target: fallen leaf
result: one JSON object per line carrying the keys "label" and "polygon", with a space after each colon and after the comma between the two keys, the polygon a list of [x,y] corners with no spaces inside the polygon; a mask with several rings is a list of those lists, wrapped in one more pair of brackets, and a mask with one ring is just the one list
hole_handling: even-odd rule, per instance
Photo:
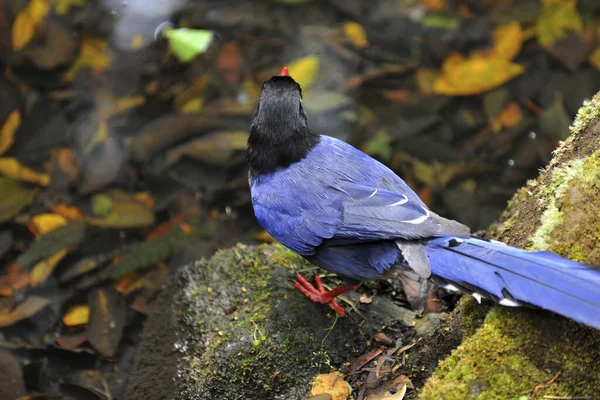
{"label": "fallen leaf", "polygon": [[575,1],[562,1],[558,2],[550,2],[544,5],[541,13],[536,22],[536,29],[539,42],[545,46],[549,46],[553,44],[558,40],[567,37],[567,30],[571,30],[583,35],[584,31],[584,26],[583,21],[577,10]]}
{"label": "fallen leaf", "polygon": [[86,225],[79,221],[73,221],[41,236],[35,240],[27,247],[25,251],[18,256],[14,263],[20,266],[28,267],[41,260],[51,256],[64,249],[67,249],[78,244],[84,238],[86,230]]}
{"label": "fallen leaf", "polygon": [[517,125],[521,122],[523,118],[523,114],[521,109],[519,105],[514,100],[508,103],[498,115],[496,120],[500,129],[496,130],[498,131],[503,128],[509,128],[513,127]]}
{"label": "fallen leaf", "polygon": [[520,53],[524,40],[524,33],[519,22],[514,22],[509,24],[499,26],[494,29],[493,33],[493,45],[487,56],[491,58],[497,58],[511,61]]}
{"label": "fallen leaf", "polygon": [[354,45],[355,47],[359,48],[363,48],[368,47],[369,44],[367,40],[367,36],[365,30],[358,22],[350,21],[343,24],[342,27],[343,32]]}
{"label": "fallen leaf", "polygon": [[55,213],[60,215],[71,221],[82,221],[85,219],[82,213],[78,208],[74,206],[70,206],[63,203],[59,203],[50,206],[50,210]]}
{"label": "fallen leaf", "polygon": [[419,2],[418,2],[420,6],[425,8],[430,11],[446,11],[447,9],[446,0],[419,0]]}
{"label": "fallen leaf", "polygon": [[14,135],[21,122],[21,115],[19,110],[13,110],[6,118],[0,130],[0,155],[4,154],[12,145],[14,142]]}
{"label": "fallen leaf", "polygon": [[168,39],[170,47],[174,54],[181,62],[186,63],[193,59],[198,55],[204,53],[208,48],[211,43],[214,36],[214,32],[207,30],[201,30],[181,28],[179,29],[168,29],[164,31],[164,35]]}
{"label": "fallen leaf", "polygon": [[193,98],[195,99],[191,99],[182,106],[179,111],[183,114],[194,113],[199,113],[202,109],[203,103],[204,105],[204,100],[201,98]]}
{"label": "fallen leaf", "polygon": [[209,74],[205,73],[197,78],[192,85],[177,93],[173,101],[175,108],[181,111],[184,106],[192,100],[197,99],[202,99],[204,92],[206,87],[209,82],[210,78]]}
{"label": "fallen leaf", "polygon": [[131,96],[129,97],[120,98],[106,106],[103,109],[100,113],[101,119],[109,119],[115,116],[124,112],[141,106],[145,104],[146,100],[144,96]]}
{"label": "fallen leaf", "polygon": [[110,286],[109,288],[103,289],[98,289],[91,292],[88,297],[88,303],[90,306],[89,322],[86,326],[86,331],[89,343],[101,354],[106,357],[113,357],[116,355],[126,321],[127,308],[123,296]]}
{"label": "fallen leaf", "polygon": [[113,207],[114,203],[111,196],[108,194],[100,193],[92,196],[91,201],[91,207],[93,216],[98,217],[103,217],[107,215]]}
{"label": "fallen leaf", "polygon": [[58,264],[68,253],[68,249],[63,249],[51,256],[37,263],[33,268],[30,275],[30,283],[31,287],[35,287],[44,282],[48,279]]}
{"label": "fallen leaf", "polygon": [[436,78],[437,78],[440,72],[436,69],[430,68],[425,68],[423,67],[418,69],[415,75],[416,82],[419,88],[421,93],[425,95],[432,93]]}
{"label": "fallen leaf", "polygon": [[11,219],[27,206],[32,203],[35,196],[35,190],[27,188],[19,182],[11,179],[0,176],[0,192],[2,195],[0,198],[0,223],[5,222]]}
{"label": "fallen leaf", "polygon": [[18,291],[28,286],[29,284],[29,275],[28,271],[24,268],[14,264],[10,264],[10,265],[6,267],[7,273],[6,275],[0,276],[0,296],[6,296],[4,297],[12,296]]}
{"label": "fallen leaf", "polygon": [[70,82],[80,70],[87,68],[91,69],[93,72],[98,73],[104,70],[110,63],[110,57],[108,54],[109,47],[107,42],[103,39],[87,35],[83,35],[81,42],[81,47],[79,56],[71,66],[71,67],[65,74],[63,78],[64,81]]}
{"label": "fallen leaf", "polygon": [[303,101],[303,106],[308,112],[321,113],[329,111],[352,104],[352,99],[349,97],[337,91],[320,91],[306,96]]}
{"label": "fallen leaf", "polygon": [[388,161],[392,155],[392,151],[391,146],[392,138],[389,132],[384,127],[378,131],[374,137],[370,139],[364,144],[363,149],[366,153],[373,156],[377,156],[381,157],[384,161]]}
{"label": "fallen leaf", "polygon": [[571,118],[565,109],[563,99],[561,93],[555,93],[555,100],[552,105],[543,111],[539,120],[541,132],[548,137],[553,139],[564,140],[569,134],[569,127],[571,123]]}
{"label": "fallen leaf", "polygon": [[331,373],[318,375],[313,380],[310,395],[313,396],[326,393],[331,395],[332,400],[346,400],[350,394],[348,384],[341,373],[336,371]]}
{"label": "fallen leaf", "polygon": [[27,6],[18,13],[13,24],[11,34],[12,42],[12,46],[15,51],[20,51],[32,40],[41,23],[48,13],[50,4],[48,0],[31,0]]}
{"label": "fallen leaf", "polygon": [[369,304],[373,302],[374,296],[363,293],[360,297],[359,299],[360,303],[365,304]]}
{"label": "fallen leaf", "polygon": [[76,156],[71,149],[67,148],[59,148],[56,154],[57,162],[58,166],[63,173],[69,178],[71,182],[75,182],[78,176],[79,172],[79,167]]}
{"label": "fallen leaf", "polygon": [[38,236],[45,234],[67,224],[68,220],[64,216],[57,214],[49,213],[44,214],[40,214],[33,216],[30,220],[29,224],[33,232]]}
{"label": "fallen leaf", "polygon": [[309,89],[316,81],[319,71],[319,59],[317,55],[312,55],[298,59],[288,64],[288,67],[290,76],[300,85],[303,90]]}
{"label": "fallen leaf", "polygon": [[595,68],[600,71],[600,47],[598,47],[591,53],[588,59],[589,63]]}
{"label": "fallen leaf", "polygon": [[219,167],[227,167],[235,151],[245,151],[247,147],[248,133],[245,131],[222,131],[205,135],[199,138],[176,147],[167,152],[165,164],[169,166],[173,165],[183,157],[186,156],[210,166]]}
{"label": "fallen leaf", "polygon": [[38,172],[23,165],[16,158],[10,157],[2,157],[0,160],[0,174],[8,178],[25,182],[37,184],[41,186],[48,186],[50,182],[50,176],[45,173]]}
{"label": "fallen leaf", "polygon": [[56,1],[55,10],[56,14],[60,15],[64,15],[70,12],[71,7],[82,7],[86,4],[86,0],[58,0]]}
{"label": "fallen leaf", "polygon": [[73,265],[68,267],[64,273],[59,278],[60,282],[65,282],[69,280],[80,276],[110,262],[116,256],[121,253],[121,249],[115,249],[110,251],[92,256],[86,257],[78,261]]}
{"label": "fallen leaf", "polygon": [[64,325],[70,327],[80,325],[84,325],[88,323],[90,314],[90,308],[87,304],[83,304],[70,307],[68,311],[63,316],[62,320]]}
{"label": "fallen leaf", "polygon": [[407,390],[407,384],[398,387],[392,390],[388,390],[381,393],[377,393],[376,395],[368,395],[364,400],[403,400],[406,394]]}
{"label": "fallen leaf", "polygon": [[242,58],[240,53],[239,46],[236,41],[231,41],[222,48],[217,59],[217,67],[222,71],[225,82],[229,84],[233,84],[236,83],[239,77],[239,69],[242,62]]}
{"label": "fallen leaf", "polygon": [[115,202],[108,212],[103,217],[92,217],[87,219],[87,222],[92,225],[104,228],[122,229],[127,228],[140,228],[150,226],[155,223],[155,217],[153,211],[140,202],[132,198],[121,198],[117,199],[113,197],[111,201]]}
{"label": "fallen leaf", "polygon": [[523,66],[511,62],[507,60],[479,57],[477,56],[466,59],[458,53],[452,53],[444,62],[441,75],[435,81],[433,90],[436,94],[453,96],[472,95],[489,91],[505,83],[524,72]]}
{"label": "fallen leaf", "polygon": [[46,307],[50,302],[48,298],[36,296],[30,296],[25,299],[26,300],[7,313],[0,313],[0,327],[4,327],[12,325],[18,322],[31,317]]}
{"label": "fallen leaf", "polygon": [[69,350],[73,350],[77,348],[87,341],[87,335],[85,331],[81,331],[74,334],[61,335],[56,337],[56,341],[59,346],[64,349]]}
{"label": "fallen leaf", "polygon": [[484,171],[486,169],[486,165],[478,161],[465,162],[461,162],[446,164],[440,162],[436,160],[430,163],[423,162],[419,160],[414,160],[413,168],[416,178],[421,182],[430,187],[444,188],[455,178],[462,175],[466,175]]}
{"label": "fallen leaf", "polygon": [[263,230],[252,234],[252,237],[257,240],[264,242],[271,243],[275,242],[275,239],[265,230]]}
{"label": "fallen leaf", "polygon": [[364,353],[352,362],[350,366],[350,373],[352,374],[356,372],[366,365],[382,353],[384,351],[380,348],[377,348],[367,353]]}

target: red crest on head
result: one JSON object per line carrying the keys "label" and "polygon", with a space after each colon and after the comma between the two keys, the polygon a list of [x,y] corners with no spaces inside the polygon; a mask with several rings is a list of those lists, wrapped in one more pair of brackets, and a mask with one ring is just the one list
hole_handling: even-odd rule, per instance
{"label": "red crest on head", "polygon": [[289,71],[287,67],[283,67],[280,73],[280,76],[289,76]]}

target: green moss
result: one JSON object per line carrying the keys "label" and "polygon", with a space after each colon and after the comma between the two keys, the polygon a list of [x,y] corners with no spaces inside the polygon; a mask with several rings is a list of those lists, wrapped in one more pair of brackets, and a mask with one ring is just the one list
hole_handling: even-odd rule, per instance
{"label": "green moss", "polygon": [[541,206],[544,207],[540,220],[540,226],[532,237],[530,249],[535,250],[550,250],[576,261],[584,261],[592,263],[600,263],[600,259],[598,227],[600,223],[600,204],[589,200],[600,197],[600,151],[597,151],[588,157],[572,161],[560,167],[554,169],[551,182],[545,187],[541,194]]}
{"label": "green moss", "polygon": [[[298,270],[306,268],[309,264],[281,245],[265,245],[254,247],[239,244],[233,248],[217,252],[210,260],[204,259],[185,269],[182,274],[183,297],[177,298],[179,322],[183,328],[181,345],[175,347],[185,349],[180,363],[179,382],[180,394],[175,398],[188,399],[227,398],[262,399],[277,395],[286,398],[297,398],[298,393],[290,394],[287,390],[308,390],[310,379],[322,370],[328,370],[333,346],[325,346],[334,342],[346,351],[347,341],[339,340],[355,333],[350,321],[341,321],[331,328],[332,334],[322,328],[331,325],[332,320],[326,312],[314,313],[314,309],[291,285]],[[295,295],[294,301],[286,299]]]}
{"label": "green moss", "polygon": [[591,100],[584,102],[583,106],[579,109],[576,117],[572,126],[570,127],[571,133],[575,135],[578,134],[589,125],[592,121],[597,119],[600,115],[600,94],[596,94]]}
{"label": "green moss", "polygon": [[[594,396],[600,389],[600,371],[599,356],[600,332],[580,326],[563,318],[536,311],[495,307],[488,315],[482,328],[460,345],[447,359],[442,362],[432,378],[426,383],[421,394],[421,400],[438,399],[452,400],[477,399],[517,399],[529,396],[534,387],[548,382],[559,372],[558,378],[553,384],[538,389],[537,394],[530,398],[541,398],[545,395],[564,396]],[[546,333],[550,331],[556,334],[550,337]]]}

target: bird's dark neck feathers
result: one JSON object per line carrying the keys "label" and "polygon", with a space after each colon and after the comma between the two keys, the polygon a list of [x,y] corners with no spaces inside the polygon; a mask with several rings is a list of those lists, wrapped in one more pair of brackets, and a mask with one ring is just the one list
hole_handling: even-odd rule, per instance
{"label": "bird's dark neck feathers", "polygon": [[258,174],[265,174],[290,165],[303,159],[320,142],[320,135],[310,130],[301,102],[301,90],[298,84],[289,77],[274,77],[263,86],[261,98],[253,119],[249,138],[247,159],[252,172]]}
{"label": "bird's dark neck feathers", "polygon": [[[296,130],[277,131],[273,126],[269,129],[253,126],[248,141],[248,162],[251,170],[256,173],[260,174],[264,174],[272,172],[280,168],[284,168],[305,158],[310,151],[320,142],[320,135],[313,132],[307,127]],[[276,137],[279,140],[272,140]]]}

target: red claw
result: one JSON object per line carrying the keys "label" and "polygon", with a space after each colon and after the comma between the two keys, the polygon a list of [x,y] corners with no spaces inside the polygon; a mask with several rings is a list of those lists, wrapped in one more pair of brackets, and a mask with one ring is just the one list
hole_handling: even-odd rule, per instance
{"label": "red claw", "polygon": [[305,278],[300,275],[297,275],[297,282],[293,285],[312,301],[317,303],[326,304],[336,312],[341,317],[345,316],[344,309],[339,305],[338,305],[334,299],[339,295],[351,290],[353,289],[344,284],[330,291],[326,291],[323,286],[320,277],[316,275],[315,279],[316,287],[309,283]]}
{"label": "red claw", "polygon": [[280,72],[280,76],[289,76],[289,71],[287,67],[283,67],[281,71]]}

